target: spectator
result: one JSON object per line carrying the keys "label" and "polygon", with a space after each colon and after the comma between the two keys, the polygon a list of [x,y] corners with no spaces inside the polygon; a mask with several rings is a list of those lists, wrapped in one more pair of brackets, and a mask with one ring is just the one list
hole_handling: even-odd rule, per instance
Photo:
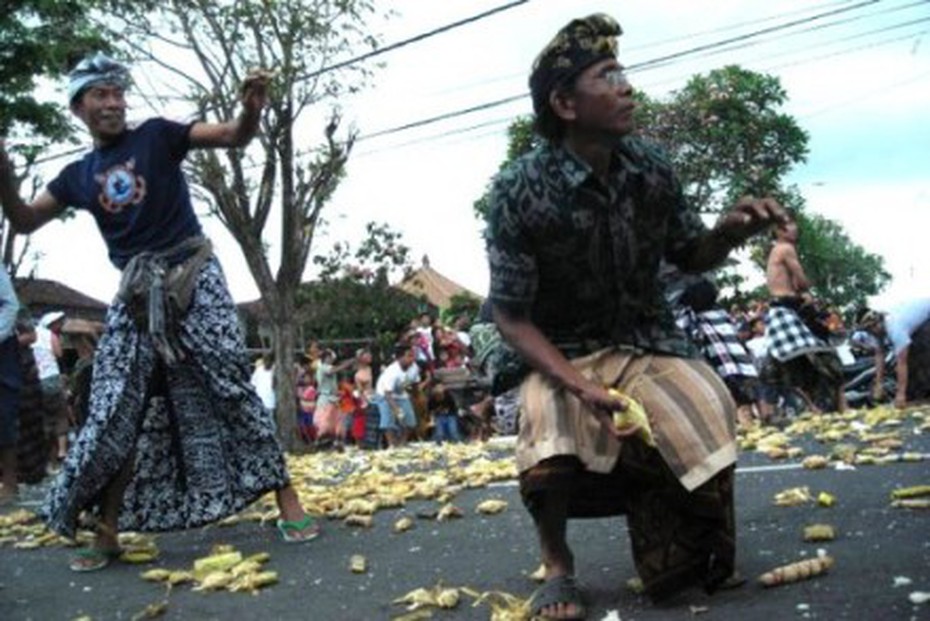
{"label": "spectator", "polygon": [[873,394],[877,400],[881,398],[885,367],[882,343],[885,336],[889,339],[895,355],[896,387],[894,403],[897,408],[904,408],[910,401],[930,398],[930,298],[918,298],[894,306],[884,315],[873,313],[866,316],[863,323],[876,338],[876,358],[877,370]]}
{"label": "spectator", "polygon": [[61,329],[65,320],[65,313],[55,310],[42,316],[36,329],[36,340],[32,347],[38,369],[43,401],[43,408],[47,417],[47,434],[53,438],[50,457],[55,469],[65,457],[67,452],[67,438],[70,417],[64,387],[64,381],[60,373],[59,360],[62,356]]}
{"label": "spectator", "polygon": [[276,406],[276,399],[273,364],[274,366],[274,355],[270,352],[263,354],[256,362],[250,380],[252,385],[255,389],[266,411],[273,420]]}
{"label": "spectator", "polygon": [[410,438],[417,426],[417,420],[410,397],[407,393],[411,380],[408,371],[416,367],[414,349],[408,345],[401,345],[396,348],[393,362],[382,370],[376,382],[374,400],[380,412],[379,428],[391,448],[405,444]]}
{"label": "spectator", "polygon": [[68,384],[69,406],[77,429],[81,428],[86,420],[89,413],[90,401],[90,394],[92,382],[94,356],[97,343],[97,335],[92,333],[74,335],[74,344],[78,357],[77,361],[71,371]]}
{"label": "spectator", "polygon": [[336,353],[331,349],[324,349],[321,354],[316,375],[317,392],[314,416],[314,423],[317,435],[316,446],[323,449],[331,447],[341,449],[344,443],[344,417],[339,405],[340,396],[339,391],[339,373],[352,365],[355,361],[350,358],[336,365]]}
{"label": "spectator", "polygon": [[458,443],[462,441],[461,432],[459,428],[459,418],[456,404],[452,396],[441,382],[431,388],[429,396],[429,410],[434,424],[433,431],[433,438],[438,445],[447,442]]}
{"label": "spectator", "polygon": [[3,266],[0,270],[0,468],[2,468],[2,487],[0,487],[0,506],[12,503],[18,497],[18,473],[17,454],[19,434],[19,413],[20,393],[23,381],[19,358],[17,334],[15,329],[19,305],[8,271]]}

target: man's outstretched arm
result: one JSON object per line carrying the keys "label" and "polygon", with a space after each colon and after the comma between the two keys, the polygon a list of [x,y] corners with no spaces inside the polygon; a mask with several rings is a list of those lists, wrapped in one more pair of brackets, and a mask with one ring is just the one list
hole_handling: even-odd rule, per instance
{"label": "man's outstretched arm", "polygon": [[0,138],[0,203],[4,213],[17,233],[24,234],[31,233],[59,215],[63,211],[63,207],[47,190],[40,193],[32,203],[26,203],[18,193],[18,186],[13,165],[5,148],[4,140]]}

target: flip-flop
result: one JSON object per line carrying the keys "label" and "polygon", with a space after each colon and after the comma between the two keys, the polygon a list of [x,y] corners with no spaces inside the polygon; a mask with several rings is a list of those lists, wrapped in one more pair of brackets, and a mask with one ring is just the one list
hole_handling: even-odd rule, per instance
{"label": "flip-flop", "polygon": [[321,529],[313,517],[306,513],[303,519],[296,521],[292,521],[278,520],[276,524],[283,541],[287,543],[299,543],[309,541],[319,536]]}
{"label": "flip-flop", "polygon": [[109,566],[111,562],[119,557],[122,553],[122,549],[110,549],[86,548],[77,552],[70,562],[69,567],[71,571],[84,573],[85,572],[92,572],[101,570]]}
{"label": "flip-flop", "polygon": [[561,575],[546,580],[533,594],[530,601],[530,607],[533,618],[546,619],[554,618],[541,615],[543,609],[557,604],[572,605],[577,609],[576,615],[569,617],[561,617],[560,620],[582,620],[586,618],[586,611],[581,592],[577,585],[573,576],[567,575]]}

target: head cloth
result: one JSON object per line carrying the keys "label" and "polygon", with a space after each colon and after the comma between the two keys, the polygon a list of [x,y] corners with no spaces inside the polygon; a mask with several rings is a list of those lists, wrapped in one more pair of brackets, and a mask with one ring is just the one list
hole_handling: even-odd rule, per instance
{"label": "head cloth", "polygon": [[69,104],[73,104],[87,88],[102,84],[113,84],[125,90],[129,88],[131,80],[128,68],[98,51],[94,54],[80,61],[76,67],[69,73],[68,92]]}
{"label": "head cloth", "polygon": [[550,93],[555,89],[568,83],[589,66],[604,59],[617,57],[617,38],[622,32],[620,25],[611,17],[601,12],[584,18],[575,19],[558,31],[555,37],[540,53],[535,60],[529,82],[534,110],[538,114],[547,106]]}

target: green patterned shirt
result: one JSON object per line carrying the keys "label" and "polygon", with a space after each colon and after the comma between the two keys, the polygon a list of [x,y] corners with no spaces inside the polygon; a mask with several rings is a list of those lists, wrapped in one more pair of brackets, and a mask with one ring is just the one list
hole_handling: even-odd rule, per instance
{"label": "green patterned shirt", "polygon": [[707,231],[698,214],[686,207],[679,184],[668,162],[655,148],[636,137],[624,137],[613,153],[607,185],[597,179],[589,165],[564,147],[548,145],[519,158],[497,176],[491,190],[487,244],[491,275],[490,298],[495,305],[525,314],[565,354],[574,358],[612,344],[683,356],[698,354],[676,325],[657,276],[662,258],[679,265],[690,255],[694,242]]}

